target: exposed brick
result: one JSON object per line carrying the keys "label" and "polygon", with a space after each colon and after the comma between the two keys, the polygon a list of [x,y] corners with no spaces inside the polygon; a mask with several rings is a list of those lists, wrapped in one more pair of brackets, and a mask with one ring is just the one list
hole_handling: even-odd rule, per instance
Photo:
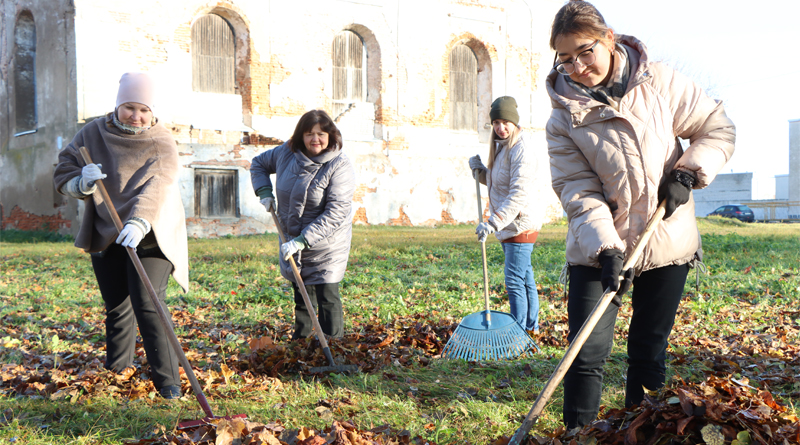
{"label": "exposed brick", "polygon": [[353,222],[355,224],[363,224],[368,225],[369,223],[366,212],[366,209],[363,207],[359,207],[356,211],[354,215]]}
{"label": "exposed brick", "polygon": [[353,202],[363,203],[363,197],[368,193],[373,193],[377,192],[377,188],[370,188],[363,184],[360,184],[356,187],[354,195]]}
{"label": "exposed brick", "polygon": [[399,217],[397,218],[390,219],[387,225],[392,226],[412,226],[411,220],[405,213],[401,207],[399,210]]}
{"label": "exposed brick", "polygon": [[442,224],[446,224],[451,225],[458,224],[458,223],[451,215],[447,210],[442,210],[441,221]]}
{"label": "exposed brick", "polygon": [[60,229],[67,229],[71,228],[71,220],[64,218],[60,211],[55,215],[36,215],[25,211],[14,205],[9,216],[3,218],[2,223],[2,229],[13,229],[29,231],[43,230],[50,231],[56,231]]}

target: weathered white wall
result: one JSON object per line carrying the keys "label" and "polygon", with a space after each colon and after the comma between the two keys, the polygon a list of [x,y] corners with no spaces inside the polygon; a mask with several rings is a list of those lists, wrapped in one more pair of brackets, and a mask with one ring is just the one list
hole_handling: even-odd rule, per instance
{"label": "weathered white wall", "polygon": [[696,216],[703,217],[717,208],[722,205],[731,204],[738,204],[752,199],[752,173],[732,173],[730,174],[719,174],[707,188],[693,191],[695,206]]}
{"label": "weathered white wall", "polygon": [[[186,167],[181,176],[190,234],[197,236],[253,233],[271,229],[249,183],[249,162],[254,155],[289,137],[300,115],[313,108],[331,109],[332,45],[335,34],[346,29],[360,34],[368,51],[368,98],[339,121],[345,141],[344,151],[354,160],[358,182],[355,222],[370,224],[434,224],[476,221],[475,185],[467,169],[467,159],[474,154],[488,155],[490,101],[503,94],[516,97],[522,125],[530,134],[540,165],[540,187],[543,211],[558,218],[562,210],[550,187],[544,128],[550,109],[543,82],[553,56],[547,45],[550,22],[561,2],[550,1],[488,0],[477,2],[450,0],[341,0],[315,1],[239,0],[235,2],[195,0],[146,0],[132,3],[120,0],[74,0],[74,61],[70,73],[73,102],[54,96],[49,105],[71,109],[71,122],[105,114],[113,109],[120,74],[135,70],[151,72],[161,86],[154,112],[173,132]],[[230,22],[236,36],[237,94],[220,95],[191,91],[191,24],[203,14],[217,13]],[[449,51],[460,42],[469,45],[479,60],[479,130],[463,132],[449,130]],[[193,170],[197,165],[238,169],[241,219],[209,220],[193,217]],[[247,145],[257,134],[266,145]],[[46,27],[58,21],[49,19],[36,23]]]}
{"label": "weathered white wall", "polygon": [[[0,229],[43,230],[67,230],[78,214],[77,204],[67,200],[55,192],[52,183],[52,171],[57,159],[58,150],[69,143],[77,130],[75,114],[75,73],[73,11],[68,0],[37,1],[33,0],[5,0],[0,3],[0,189]],[[14,72],[15,30],[17,19],[24,10],[32,15],[36,32],[36,46],[35,69],[37,124],[34,132],[24,134],[16,129]]]}
{"label": "weathered white wall", "polygon": [[775,200],[788,200],[789,196],[789,174],[783,175],[775,175]]}
{"label": "weathered white wall", "polygon": [[[795,203],[800,202],[800,120],[790,121],[789,140],[790,153],[789,158],[788,201]],[[789,208],[789,218],[794,219],[800,219],[800,206],[796,205]]]}

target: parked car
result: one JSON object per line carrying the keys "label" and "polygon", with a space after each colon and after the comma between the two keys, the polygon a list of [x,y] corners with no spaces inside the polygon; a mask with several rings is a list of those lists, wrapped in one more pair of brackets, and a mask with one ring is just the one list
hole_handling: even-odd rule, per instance
{"label": "parked car", "polygon": [[754,222],[755,219],[753,211],[746,205],[726,205],[718,208],[706,216],[713,216],[713,215],[738,219],[744,222]]}

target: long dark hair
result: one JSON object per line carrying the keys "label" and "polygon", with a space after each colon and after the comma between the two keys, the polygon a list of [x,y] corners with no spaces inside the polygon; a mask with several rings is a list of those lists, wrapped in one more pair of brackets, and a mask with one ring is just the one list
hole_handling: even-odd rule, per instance
{"label": "long dark hair", "polygon": [[290,148],[294,153],[299,149],[305,149],[303,138],[304,133],[311,131],[316,124],[320,125],[321,130],[329,135],[328,146],[323,152],[341,150],[343,146],[342,135],[331,118],[324,110],[311,110],[303,115],[300,119],[290,140]]}

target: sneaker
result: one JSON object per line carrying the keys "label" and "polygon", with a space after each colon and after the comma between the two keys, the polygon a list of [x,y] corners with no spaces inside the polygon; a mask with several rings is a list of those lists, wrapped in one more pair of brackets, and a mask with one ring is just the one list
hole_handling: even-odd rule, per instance
{"label": "sneaker", "polygon": [[171,400],[181,398],[182,396],[181,390],[180,386],[174,385],[169,385],[171,386],[166,386],[159,389],[159,393],[161,397],[167,400]]}

